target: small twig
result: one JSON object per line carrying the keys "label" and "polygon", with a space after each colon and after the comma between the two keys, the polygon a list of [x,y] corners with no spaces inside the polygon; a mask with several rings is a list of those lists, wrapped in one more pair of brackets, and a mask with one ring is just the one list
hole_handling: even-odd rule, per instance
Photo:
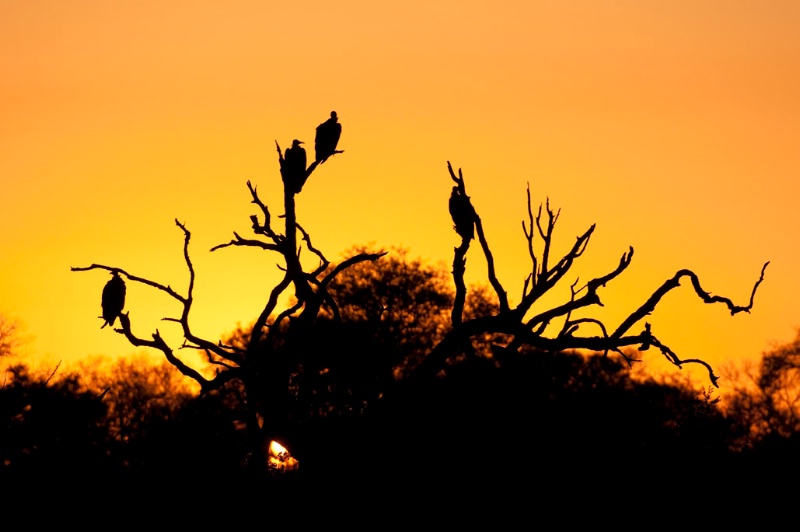
{"label": "small twig", "polygon": [[50,381],[55,375],[59,368],[61,364],[60,360],[56,365],[52,372],[49,376],[45,381],[45,385],[48,385]]}

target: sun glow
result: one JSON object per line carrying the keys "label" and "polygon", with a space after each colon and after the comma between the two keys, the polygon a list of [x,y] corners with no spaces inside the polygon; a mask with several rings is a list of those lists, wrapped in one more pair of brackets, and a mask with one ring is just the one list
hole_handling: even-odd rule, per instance
{"label": "sun glow", "polygon": [[275,473],[287,473],[292,471],[296,471],[299,467],[299,461],[295,459],[285,447],[276,441],[272,440],[269,445],[268,456],[268,468]]}

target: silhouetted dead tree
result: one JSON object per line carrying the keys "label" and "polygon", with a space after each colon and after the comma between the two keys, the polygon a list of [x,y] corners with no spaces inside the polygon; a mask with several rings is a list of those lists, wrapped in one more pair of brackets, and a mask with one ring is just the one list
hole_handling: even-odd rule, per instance
{"label": "silhouetted dead tree", "polygon": [[[682,269],[656,289],[639,308],[635,309],[611,333],[602,321],[592,318],[572,318],[573,311],[594,305],[602,306],[598,290],[617,277],[631,264],[633,248],[624,253],[613,270],[576,289],[577,281],[570,287],[571,295],[568,301],[544,311],[530,315],[532,305],[564,278],[574,263],[584,253],[595,227],[594,223],[578,237],[570,250],[552,266],[550,256],[554,229],[560,213],[552,209],[548,200],[544,207],[544,220],[541,203],[535,215],[531,202],[530,186],[527,192],[528,220],[522,224],[532,265],[531,272],[525,280],[520,303],[511,309],[505,290],[495,275],[494,261],[479,215],[471,205],[465,210],[473,213],[476,232],[488,266],[487,277],[499,300],[499,310],[494,314],[463,321],[462,314],[466,291],[464,280],[466,255],[472,240],[469,235],[455,228],[461,237],[461,244],[455,249],[452,270],[456,291],[451,330],[416,369],[416,378],[430,377],[443,368],[447,358],[460,350],[470,351],[470,339],[488,333],[499,333],[510,340],[497,349],[497,353],[511,354],[526,346],[553,352],[572,350],[585,350],[607,354],[614,351],[630,363],[636,361],[622,351],[623,347],[638,346],[640,352],[655,346],[673,365],[700,364],[707,369],[711,383],[718,388],[718,377],[708,363],[699,359],[682,359],[652,333],[650,323],[644,323],[640,332],[630,333],[632,328],[647,317],[668,292],[680,286],[680,281],[687,277],[698,297],[706,304],[720,303],[726,306],[732,315],[752,309],[757,288],[763,280],[768,261],[763,266],[759,277],[753,287],[747,306],[735,305],[730,298],[712,295],[703,289],[696,274],[689,269]],[[460,196],[468,201],[462,171],[455,172],[448,161],[448,171]],[[592,325],[601,331],[600,335],[577,335],[582,325]],[[538,235],[542,242],[540,256],[534,252],[534,243]],[[555,319],[564,320],[556,332],[548,334]]]}
{"label": "silhouetted dead tree", "polygon": [[[284,193],[283,228],[275,228],[269,207],[259,196],[255,185],[247,181],[252,203],[259,208],[261,216],[251,215],[250,220],[255,238],[244,238],[235,232],[231,241],[213,247],[211,251],[238,246],[259,248],[282,256],[284,276],[268,295],[265,305],[250,331],[246,347],[242,348],[203,338],[194,333],[190,326],[189,317],[194,299],[193,292],[196,274],[189,254],[190,232],[184,223],[174,221],[184,235],[183,254],[190,278],[184,295],[167,285],[139,276],[119,267],[95,263],[84,267],[72,267],[71,271],[104,270],[123,276],[130,282],[140,283],[165,293],[183,305],[180,317],[164,317],[163,321],[180,323],[184,342],[179,346],[170,346],[157,329],[147,339],[133,332],[130,311],[119,314],[119,328],[114,329],[135,346],[152,348],[161,351],[169,362],[183,374],[200,384],[202,393],[210,392],[238,379],[244,386],[249,415],[248,426],[255,452],[266,453],[268,443],[274,440],[287,444],[289,391],[292,368],[301,357],[312,326],[324,304],[337,316],[336,303],[327,291],[331,281],[341,272],[353,265],[380,258],[385,252],[359,253],[330,268],[330,261],[312,244],[310,236],[296,219],[295,198],[320,162],[315,160],[305,171],[287,165],[276,140]],[[201,350],[217,370],[214,378],[207,378],[176,355],[176,349]],[[300,261],[301,248],[298,238],[305,242],[305,248],[318,258],[319,265],[311,271],[306,271]],[[290,287],[294,288],[295,301],[292,307],[276,313],[279,297]],[[337,150],[326,158],[343,151]]]}
{"label": "silhouetted dead tree", "polygon": [[[166,284],[147,279],[119,267],[97,263],[71,269],[75,271],[104,270],[164,293],[182,305],[180,315],[162,318],[182,326],[182,345],[170,346],[157,329],[147,337],[134,333],[130,311],[118,314],[119,327],[112,329],[123,335],[131,345],[159,350],[170,364],[200,385],[202,395],[237,381],[244,390],[248,415],[247,426],[258,466],[266,463],[269,441],[288,442],[292,431],[289,420],[292,377],[312,346],[313,328],[322,311],[339,320],[339,309],[329,289],[334,278],[351,266],[378,259],[387,253],[360,251],[335,266],[312,244],[311,237],[297,220],[295,205],[297,197],[319,164],[344,151],[331,147],[303,170],[305,157],[297,140],[285,154],[276,140],[279,168],[284,183],[282,225],[276,225],[270,209],[249,180],[247,184],[251,200],[260,212],[249,217],[253,236],[247,239],[234,231],[232,240],[212,247],[211,252],[231,247],[249,247],[280,255],[283,277],[265,296],[265,304],[243,342],[232,345],[198,336],[191,328],[189,318],[194,300],[195,271],[189,252],[191,234],[184,222],[174,221],[183,234],[183,256],[190,276],[183,294]],[[663,296],[688,277],[696,294],[706,303],[723,303],[732,314],[750,311],[757,288],[764,279],[765,263],[747,306],[736,306],[730,299],[712,295],[703,290],[695,273],[682,269],[657,289],[612,332],[599,319],[571,317],[576,310],[601,304],[597,291],[622,273],[631,263],[633,248],[624,253],[613,270],[578,287],[576,282],[571,286],[568,300],[547,310],[531,314],[532,305],[564,279],[576,260],[582,256],[596,226],[590,226],[563,257],[551,264],[552,239],[560,211],[554,211],[548,202],[534,213],[528,188],[527,197],[528,220],[522,224],[532,268],[523,286],[520,303],[512,307],[495,271],[494,260],[480,217],[467,194],[462,171],[455,172],[448,161],[449,174],[456,185],[452,188],[450,211],[462,244],[455,248],[452,273],[456,289],[449,330],[413,370],[408,380],[437,376],[452,355],[482,356],[472,345],[473,339],[496,335],[505,339],[497,353],[515,353],[525,346],[547,351],[588,350],[605,353],[615,351],[631,363],[632,359],[622,352],[625,347],[638,346],[641,351],[655,345],[677,367],[691,362],[707,367],[712,384],[717,385],[717,376],[705,361],[694,359],[682,360],[653,334],[647,322],[638,334],[629,331],[652,312]],[[488,280],[499,301],[496,312],[474,318],[464,313],[467,290],[464,280],[467,253],[476,236],[486,261]],[[217,374],[207,378],[201,368],[193,367],[175,353],[179,348],[203,351]],[[299,260],[303,246],[319,264],[308,271]],[[278,309],[279,297],[293,287],[294,303],[287,309]],[[579,329],[588,324],[600,330],[600,335],[578,335]],[[534,252],[534,242],[541,239],[541,253]]]}

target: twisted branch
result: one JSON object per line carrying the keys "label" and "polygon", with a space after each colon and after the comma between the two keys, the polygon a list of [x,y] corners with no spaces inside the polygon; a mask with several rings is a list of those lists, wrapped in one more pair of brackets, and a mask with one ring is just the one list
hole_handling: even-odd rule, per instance
{"label": "twisted branch", "polygon": [[729,298],[720,296],[713,296],[701,288],[697,274],[687,269],[679,270],[672,278],[664,282],[649,298],[646,302],[623,321],[611,336],[615,338],[619,337],[637,322],[652,312],[660,301],[669,291],[680,286],[680,278],[689,277],[695,293],[707,304],[721,303],[725,304],[733,315],[743,311],[749,313],[753,306],[756,290],[763,280],[768,261],[762,267],[759,279],[754,284],[750,297],[749,304],[745,306],[737,306]]}

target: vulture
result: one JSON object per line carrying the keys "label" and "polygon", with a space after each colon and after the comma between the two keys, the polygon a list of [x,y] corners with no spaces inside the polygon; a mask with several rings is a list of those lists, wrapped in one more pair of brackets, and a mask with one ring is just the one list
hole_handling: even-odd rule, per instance
{"label": "vulture", "polygon": [[120,315],[124,307],[126,291],[126,286],[122,278],[120,277],[118,272],[114,271],[111,278],[106,284],[103,290],[102,297],[102,319],[106,320],[101,329],[108,325],[113,326],[117,317]]}
{"label": "vulture", "polygon": [[286,149],[284,159],[282,163],[282,174],[285,181],[295,194],[300,192],[306,178],[306,168],[307,158],[305,149],[301,145],[302,141],[294,139],[291,147]]}
{"label": "vulture", "polygon": [[325,162],[329,157],[335,153],[341,134],[341,124],[339,123],[336,111],[331,111],[329,119],[322,123],[316,128],[315,149],[315,160],[319,163]]}
{"label": "vulture", "polygon": [[458,186],[453,186],[449,202],[449,209],[454,225],[455,231],[464,239],[471,240],[474,236],[474,211],[472,206],[468,197],[461,192]]}

